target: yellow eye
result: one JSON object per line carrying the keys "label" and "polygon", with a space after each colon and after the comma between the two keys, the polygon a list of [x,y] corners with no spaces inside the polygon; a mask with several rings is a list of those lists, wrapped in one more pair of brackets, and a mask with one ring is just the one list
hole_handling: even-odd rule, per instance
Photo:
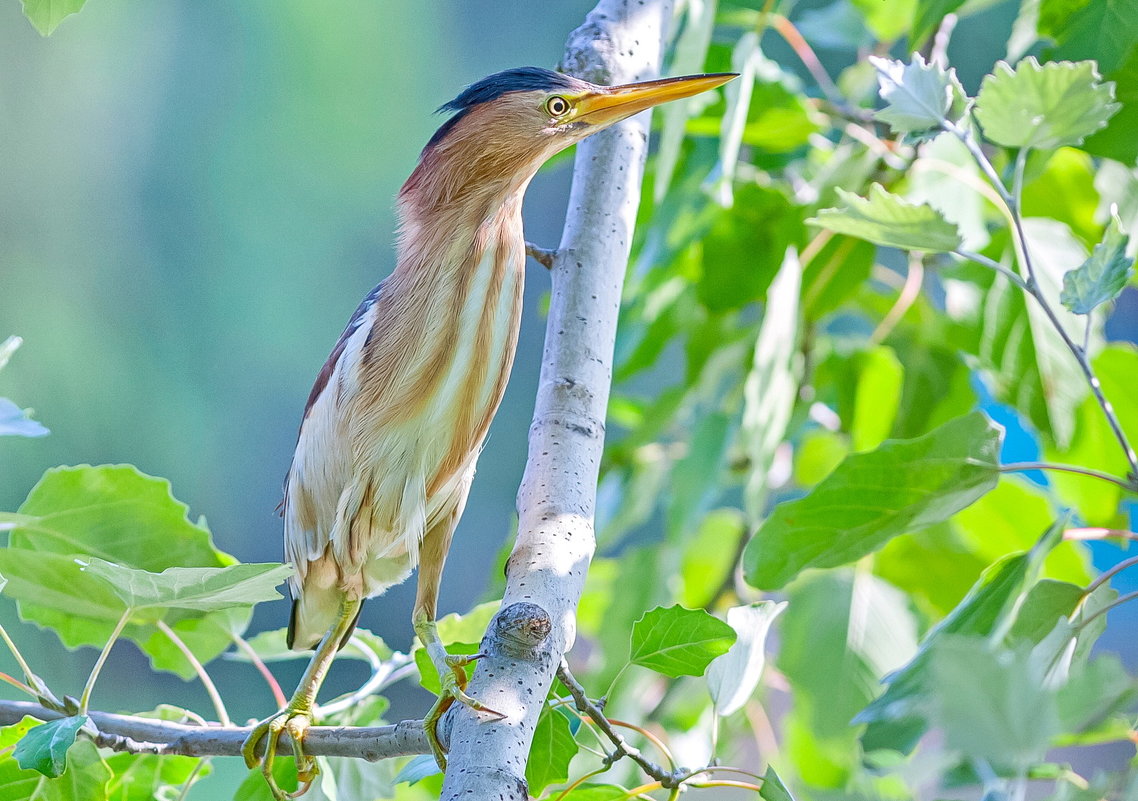
{"label": "yellow eye", "polygon": [[556,95],[549,98],[546,102],[546,110],[550,116],[555,118],[563,116],[569,112],[570,108],[570,103],[566,98]]}

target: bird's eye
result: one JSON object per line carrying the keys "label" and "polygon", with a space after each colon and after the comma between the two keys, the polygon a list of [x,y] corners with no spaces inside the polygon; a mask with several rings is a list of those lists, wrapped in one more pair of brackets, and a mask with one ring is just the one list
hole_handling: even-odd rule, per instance
{"label": "bird's eye", "polygon": [[552,96],[546,102],[546,109],[550,116],[556,118],[565,115],[570,109],[570,104],[564,97],[558,96]]}

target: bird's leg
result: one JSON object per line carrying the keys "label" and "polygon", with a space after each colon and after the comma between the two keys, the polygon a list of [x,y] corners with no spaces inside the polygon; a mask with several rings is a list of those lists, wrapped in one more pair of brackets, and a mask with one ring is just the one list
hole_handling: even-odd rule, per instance
{"label": "bird's leg", "polygon": [[464,667],[477,659],[479,655],[468,656],[448,654],[438,634],[435,620],[438,594],[444,562],[461,506],[450,519],[441,522],[427,532],[420,545],[417,594],[413,616],[414,630],[428,653],[440,677],[441,688],[439,696],[424,720],[425,733],[439,767],[445,772],[447,763],[445,753],[438,736],[437,724],[456,699],[474,710],[487,712],[500,717],[504,716],[480,703],[465,692],[466,674]]}
{"label": "bird's leg", "polygon": [[542,265],[547,269],[551,270],[553,266],[553,261],[557,253],[556,249],[550,249],[542,248],[526,240],[525,244],[526,254]]}
{"label": "bird's leg", "polygon": [[[344,637],[354,624],[361,603],[360,599],[345,595],[341,602],[338,619],[323,637],[291,699],[285,708],[257,725],[246,740],[242,748],[242,754],[248,767],[252,769],[259,764],[274,797],[279,801],[291,797],[289,793],[278,786],[272,772],[273,765],[281,733],[287,731],[292,742],[297,766],[298,779],[303,787],[312,781],[319,772],[315,759],[303,752],[303,740],[307,729],[310,725],[319,690]],[[264,755],[259,760],[255,752],[264,740]]]}
{"label": "bird's leg", "polygon": [[439,767],[445,772],[447,763],[446,754],[438,737],[437,726],[443,716],[456,700],[475,710],[503,717],[503,714],[486,706],[466,693],[465,688],[467,681],[465,667],[478,659],[482,655],[452,655],[447,652],[439,637],[435,620],[417,608],[413,623],[416,633],[426,649],[439,675],[441,687],[439,695],[424,721],[426,735]]}

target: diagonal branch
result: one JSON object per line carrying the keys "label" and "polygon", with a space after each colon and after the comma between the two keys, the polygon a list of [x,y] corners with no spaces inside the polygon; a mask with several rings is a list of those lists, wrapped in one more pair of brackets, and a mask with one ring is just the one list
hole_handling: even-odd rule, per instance
{"label": "diagonal branch", "polygon": [[[496,721],[456,704],[443,724],[450,724],[450,755],[442,799],[490,798],[512,801],[527,800],[525,767],[536,722],[558,665],[575,637],[575,612],[595,545],[593,519],[620,297],[632,236],[647,145],[647,115],[640,115],[578,144],[567,221],[551,267],[552,291],[540,382],[529,440],[529,458],[518,496],[519,526],[517,540],[507,567],[507,583],[502,609],[491,625],[481,647],[483,654],[469,692],[506,716]],[[672,14],[672,0],[600,0],[583,25],[570,35],[562,67],[567,72],[603,84],[649,79],[659,74],[665,31]]]}

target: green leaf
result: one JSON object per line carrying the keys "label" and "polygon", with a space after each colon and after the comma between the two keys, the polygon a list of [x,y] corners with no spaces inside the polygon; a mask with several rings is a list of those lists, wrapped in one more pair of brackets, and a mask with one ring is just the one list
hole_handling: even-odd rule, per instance
{"label": "green leaf", "polygon": [[854,451],[867,451],[878,447],[888,436],[894,425],[901,399],[904,380],[904,367],[891,348],[879,345],[857,355],[858,376],[854,402],[854,412],[850,430],[851,444]]}
{"label": "green leaf", "polygon": [[79,12],[87,0],[22,0],[24,14],[42,36],[50,35],[66,17]]}
{"label": "green leaf", "polygon": [[[1138,157],[1138,138],[1132,134],[1138,126],[1138,46],[1132,46],[1129,56],[1118,69],[1108,69],[1101,60],[1100,67],[1105,70],[1105,77],[1116,85],[1116,99],[1123,107],[1110,120],[1107,126],[1087,139],[1083,147],[1088,153],[1132,165]],[[1138,11],[1133,0],[1096,0],[1096,5],[1130,6],[1131,21],[1138,19]]]}
{"label": "green leaf", "polygon": [[66,766],[67,752],[75,742],[78,732],[89,720],[85,714],[50,721],[31,728],[15,746],[13,756],[21,768],[34,770],[51,778],[59,777],[63,773]]}
{"label": "green leaf", "polygon": [[760,589],[777,589],[809,567],[832,567],[851,562],[881,547],[895,536],[933,524],[962,509],[996,486],[1001,430],[978,412],[945,424],[924,437],[908,440],[889,440],[873,452],[850,455],[805,498],[780,504],[757,532],[744,552],[743,565],[747,582]]}
{"label": "green leaf", "polygon": [[842,189],[836,190],[843,205],[837,208],[824,209],[805,222],[840,233],[858,237],[883,246],[912,250],[946,252],[955,250],[961,246],[961,237],[957,228],[928,204],[915,205],[887,191],[878,182],[870,185],[868,199]]}
{"label": "green leaf", "polygon": [[916,48],[921,47],[925,40],[937,30],[945,16],[955,11],[963,5],[966,0],[917,0],[917,7],[909,37],[909,48]]}
{"label": "green leaf", "polygon": [[[143,474],[131,466],[59,467],[47,471],[18,511],[24,517],[10,533],[8,548],[0,550],[0,570],[12,581],[7,593],[18,599],[21,617],[53,631],[68,648],[82,645],[103,646],[122,611],[122,603],[103,579],[82,570],[77,560],[87,561],[91,557],[155,573],[170,567],[218,568],[236,564],[236,559],[214,547],[208,529],[187,519],[187,507],[173,498],[169,482]],[[155,669],[171,669],[186,678],[193,675],[192,667],[152,625],[128,625],[123,637],[134,640],[150,656]],[[209,635],[186,640],[200,662],[211,661],[231,644],[225,632],[235,628],[243,631],[245,623],[227,612],[205,614],[220,616],[209,624],[196,623],[189,626]],[[202,612],[180,610],[169,613],[165,620],[181,635],[186,618],[203,618]]]}
{"label": "green leaf", "polygon": [[983,637],[942,636],[930,650],[932,720],[943,730],[947,745],[968,757],[1023,768],[1044,756],[1051,738],[1059,732],[1060,724],[1055,693],[1045,684],[1043,671],[1026,648],[1011,650],[992,647]]}
{"label": "green leaf", "polygon": [[765,801],[794,801],[793,797],[772,766],[768,764],[759,792],[759,797]]}
{"label": "green leaf", "polygon": [[649,668],[671,677],[685,675],[702,676],[711,661],[727,652],[737,637],[732,627],[703,610],[689,610],[676,605],[668,608],[658,607],[644,614],[632,627],[630,662]]}
{"label": "green leaf", "polygon": [[[263,774],[258,769],[248,773],[237,789],[233,797],[233,801],[276,801]],[[279,787],[287,792],[294,792],[298,786],[295,758],[278,756],[274,761],[272,768],[272,774]]]}
{"label": "green leaf", "polygon": [[741,511],[731,508],[712,510],[705,517],[694,535],[685,542],[681,556],[680,575],[682,582],[679,594],[680,605],[695,608],[712,602],[717,591],[732,573],[739,544],[745,533],[745,521]]}
{"label": "green leaf", "polygon": [[730,608],[727,612],[727,622],[735,631],[737,639],[728,652],[711,663],[707,671],[707,679],[716,714],[726,716],[742,708],[754,692],[760,680],[765,663],[765,644],[767,635],[774,620],[787,606],[786,602],[761,601],[757,603]]}
{"label": "green leaf", "polygon": [[122,753],[109,755],[104,761],[114,774],[107,789],[108,798],[118,801],[153,801],[167,797],[176,798],[176,790],[192,778],[196,781],[208,775],[211,771],[208,761],[202,766],[202,760],[192,757],[170,755],[162,756]]}
{"label": "green leaf", "polygon": [[1115,299],[1126,285],[1133,273],[1134,259],[1126,255],[1129,237],[1122,232],[1120,220],[1113,216],[1106,228],[1103,241],[1095,246],[1091,255],[1083,264],[1064,275],[1061,302],[1072,312],[1078,314],[1088,314],[1099,305]]}
{"label": "green leaf", "polygon": [[0,798],[26,801],[100,801],[108,796],[108,784],[112,776],[111,770],[103,760],[94,744],[86,740],[77,740],[67,753],[66,768],[59,778],[50,779],[36,771],[22,769],[9,753],[0,755]]}
{"label": "green leaf", "polygon": [[696,294],[703,305],[713,313],[739,308],[762,299],[782,264],[788,246],[798,241],[802,233],[802,212],[780,191],[748,183],[736,189],[733,207],[718,214],[699,246],[702,253],[700,279],[696,287]]}
{"label": "green leaf", "polygon": [[14,513],[0,512],[0,531],[8,531],[15,528],[23,526],[29,526],[35,522],[36,518],[26,515],[22,515]]}
{"label": "green leaf", "polygon": [[836,309],[868,279],[873,265],[876,250],[873,245],[861,239],[837,235],[833,237],[804,265],[802,275],[801,301],[804,316],[810,320],[817,320]]}
{"label": "green leaf", "polygon": [[1055,41],[1057,46],[1049,58],[1075,61],[1085,59],[1096,61],[1099,69],[1108,74],[1118,69],[1135,50],[1138,42],[1138,4],[1133,0],[1042,0],[1039,5],[1038,32]]}
{"label": "green leaf", "polygon": [[1057,691],[1058,710],[1063,732],[1083,733],[1102,725],[1113,713],[1125,711],[1138,695],[1138,686],[1114,654],[1104,654],[1085,665],[1072,670],[1070,677]]}
{"label": "green leaf", "polygon": [[1052,579],[1042,579],[1028,591],[1009,632],[1008,641],[1013,644],[1021,642],[1039,643],[1054,630],[1060,619],[1069,616],[1083,597],[1085,591],[1078,585]]}
{"label": "green leaf", "polygon": [[975,113],[987,139],[1006,147],[1052,149],[1066,145],[1080,145],[1087,136],[1104,127],[1109,119],[1120,107],[1114,101],[1114,84],[1102,83],[1093,62],[1052,62],[1041,66],[1033,56],[1019,62],[1014,71],[1004,62],[999,62],[992,74],[984,78],[977,98]]}
{"label": "green leaf", "polygon": [[567,781],[569,777],[569,764],[579,750],[566,716],[546,705],[542,708],[535,731],[528,760],[526,766],[526,779],[530,795],[538,798],[548,785]]}
{"label": "green leaf", "polygon": [[1066,520],[1061,519],[1048,529],[1030,551],[1007,556],[988,568],[957,607],[926,635],[916,655],[906,665],[889,676],[887,690],[858,714],[854,722],[870,724],[862,738],[866,752],[882,748],[906,752],[911,750],[927,726],[926,717],[932,683],[929,651],[945,635],[989,636],[1005,621],[1007,613],[1016,607],[1029,581],[1033,580],[1045,558],[1061,539]]}
{"label": "green leaf", "polygon": [[44,722],[31,716],[25,715],[21,720],[16,723],[7,725],[0,728],[0,753],[4,752],[18,743],[29,730],[43,723]]}
{"label": "green leaf", "polygon": [[105,465],[101,466],[60,467],[49,469],[29,494],[18,513],[38,519],[31,527],[14,529],[9,541],[10,547],[63,554],[90,555],[112,562],[155,572],[171,567],[218,567],[237,563],[233,557],[215,548],[205,524],[189,522],[188,507],[174,498],[168,481],[143,474],[131,465]]}
{"label": "green leaf", "polygon": [[777,448],[784,439],[798,394],[801,359],[798,343],[801,311],[801,268],[795,252],[788,251],[771,289],[751,362],[744,384],[744,402],[741,441],[751,465],[744,492],[744,505],[749,520],[753,526],[762,516],[766,500],[768,475],[773,464]]}
{"label": "green leaf", "polygon": [[916,8],[917,0],[853,0],[854,7],[860,11],[867,26],[881,42],[892,42],[909,29]]}
{"label": "green leaf", "polygon": [[91,558],[80,563],[83,571],[99,577],[107,583],[126,607],[141,610],[181,609],[208,612],[250,605],[282,598],[275,589],[294,572],[291,566],[272,563],[235,565],[219,568],[172,568],[156,573],[127,567],[96,558]]}
{"label": "green leaf", "polygon": [[[911,61],[907,65],[899,61],[870,56],[869,60],[877,70],[880,96],[886,103],[885,108],[876,112],[876,118],[890,125],[893,131],[900,133],[921,132],[937,128],[945,121],[959,117],[965,95],[953,69],[946,70],[937,63],[927,64],[919,53],[914,53]],[[958,106],[956,113],[950,114],[954,105]]]}
{"label": "green leaf", "polygon": [[688,452],[674,465],[671,478],[671,489],[667,497],[667,527],[669,539],[680,542],[687,537],[700,519],[722,491],[721,475],[731,437],[732,429],[729,418],[725,414],[714,413],[701,418],[696,424],[691,436]]}
{"label": "green leaf", "polygon": [[795,703],[793,714],[795,747],[801,747],[801,736],[807,737],[820,756],[834,768],[849,772],[859,763],[860,755],[856,740],[859,731],[850,722],[871,700],[881,678],[910,661],[917,649],[918,625],[905,595],[879,578],[846,568],[810,574],[793,583],[787,590],[788,607],[779,624],[780,650],[776,662],[790,684]]}

